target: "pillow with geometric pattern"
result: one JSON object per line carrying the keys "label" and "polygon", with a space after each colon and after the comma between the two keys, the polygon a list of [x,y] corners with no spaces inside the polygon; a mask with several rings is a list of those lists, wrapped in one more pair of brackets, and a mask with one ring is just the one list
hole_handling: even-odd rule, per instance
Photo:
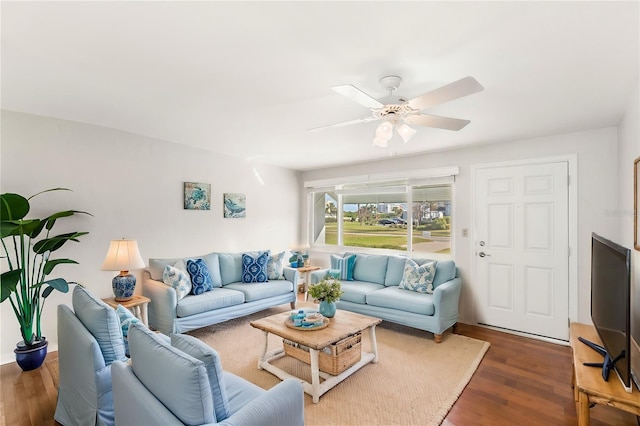
{"label": "pillow with geometric pattern", "polygon": [[213,281],[206,263],[201,257],[197,259],[187,259],[187,271],[190,276],[192,284],[192,294],[197,295],[204,293],[204,292],[213,290]]}
{"label": "pillow with geometric pattern", "polygon": [[435,262],[431,262],[419,265],[411,259],[406,260],[403,276],[399,286],[400,289],[410,290],[416,292],[433,294],[433,280],[435,276]]}
{"label": "pillow with geometric pattern", "polygon": [[267,266],[270,253],[266,251],[265,252],[261,252],[256,256],[246,253],[242,253],[242,283],[268,282]]}

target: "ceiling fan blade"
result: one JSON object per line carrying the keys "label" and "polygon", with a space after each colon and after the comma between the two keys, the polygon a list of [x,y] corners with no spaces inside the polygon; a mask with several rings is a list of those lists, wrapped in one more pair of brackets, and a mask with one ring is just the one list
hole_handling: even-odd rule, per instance
{"label": "ceiling fan blade", "polygon": [[466,120],[425,114],[420,114],[418,115],[410,115],[404,118],[405,123],[450,130],[460,130],[470,123],[470,120]]}
{"label": "ceiling fan blade", "polygon": [[332,90],[368,108],[380,108],[384,105],[378,101],[354,86],[352,85],[343,85],[339,86],[332,87]]}
{"label": "ceiling fan blade", "polygon": [[433,106],[443,103],[481,91],[484,89],[474,78],[469,76],[419,96],[408,101],[409,106],[414,109],[420,111],[432,106]]}
{"label": "ceiling fan blade", "polygon": [[373,117],[364,117],[366,118],[357,119],[339,123],[319,127],[310,129],[307,131],[314,132],[322,130],[329,128],[337,128],[355,124],[369,122],[379,120],[379,118]]}

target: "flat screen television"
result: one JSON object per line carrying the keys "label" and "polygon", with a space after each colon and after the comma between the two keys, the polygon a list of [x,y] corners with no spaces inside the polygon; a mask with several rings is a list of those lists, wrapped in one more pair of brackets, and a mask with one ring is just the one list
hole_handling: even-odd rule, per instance
{"label": "flat screen television", "polygon": [[614,370],[628,393],[632,391],[631,344],[631,273],[630,250],[592,232],[591,283],[591,319],[602,342],[602,346],[596,345],[583,339],[580,339],[605,357],[602,364],[596,363],[590,365],[601,367],[604,380],[608,379],[609,371]]}

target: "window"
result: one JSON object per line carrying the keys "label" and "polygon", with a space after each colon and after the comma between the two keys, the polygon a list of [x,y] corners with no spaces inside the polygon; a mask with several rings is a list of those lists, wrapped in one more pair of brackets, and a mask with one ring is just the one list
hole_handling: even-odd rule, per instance
{"label": "window", "polygon": [[311,186],[307,184],[313,207],[310,212],[311,245],[325,245],[343,247],[363,247],[373,249],[393,250],[418,256],[439,253],[448,256],[451,252],[451,232],[453,175],[446,178],[437,178],[421,179],[409,178],[369,181],[353,183],[339,183],[329,186]]}

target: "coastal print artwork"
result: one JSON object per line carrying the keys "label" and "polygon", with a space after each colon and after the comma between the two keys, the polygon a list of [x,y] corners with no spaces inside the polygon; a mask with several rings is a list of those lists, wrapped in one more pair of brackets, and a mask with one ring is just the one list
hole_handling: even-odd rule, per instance
{"label": "coastal print artwork", "polygon": [[234,193],[224,193],[224,218],[245,218],[245,212],[246,198],[244,194]]}
{"label": "coastal print artwork", "polygon": [[205,183],[184,182],[184,209],[193,210],[210,210],[211,190],[211,184]]}

